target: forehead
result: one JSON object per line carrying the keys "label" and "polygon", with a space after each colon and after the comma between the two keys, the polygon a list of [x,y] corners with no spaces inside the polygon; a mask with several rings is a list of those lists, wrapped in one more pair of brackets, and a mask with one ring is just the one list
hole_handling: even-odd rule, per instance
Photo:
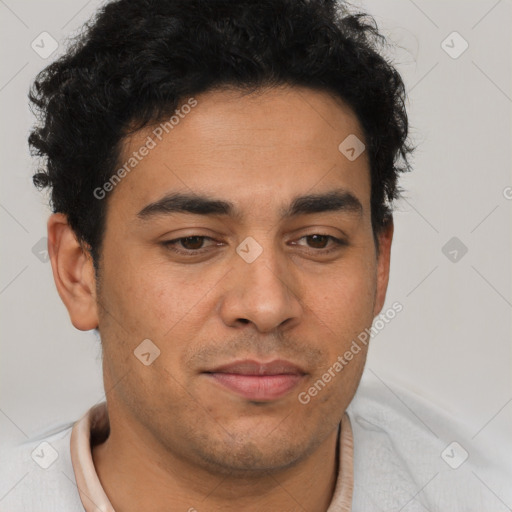
{"label": "forehead", "polygon": [[[342,101],[326,93],[305,88],[282,87],[246,94],[233,90],[210,91],[193,98],[194,107],[181,109],[171,122],[157,124],[143,129],[125,140],[118,164],[130,169],[112,193],[111,206],[125,215],[135,216],[143,208],[169,194],[179,192],[230,200],[238,214],[257,214],[256,208],[282,211],[286,199],[306,194],[325,193],[332,189],[345,189],[359,199],[365,210],[369,209],[370,179],[368,159],[364,151],[356,160],[350,160],[338,147],[349,137],[355,137],[362,142],[364,137],[356,116]],[[130,168],[126,163],[135,159],[137,164]],[[146,151],[140,151],[144,147],[151,147]]]}

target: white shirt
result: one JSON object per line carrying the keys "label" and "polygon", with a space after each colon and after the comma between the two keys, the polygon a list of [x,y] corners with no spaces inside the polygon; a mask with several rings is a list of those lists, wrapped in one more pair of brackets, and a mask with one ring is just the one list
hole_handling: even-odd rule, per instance
{"label": "white shirt", "polygon": [[[484,448],[480,447],[429,404],[397,387],[390,387],[366,374],[342,422],[339,453],[341,464],[334,495],[327,512],[376,512],[380,511],[421,512],[497,512],[509,510],[512,505],[512,477],[506,467],[487,459]],[[100,426],[108,421],[104,402],[90,409],[79,421],[66,424],[17,446],[0,449],[0,512],[113,512],[112,507],[95,473],[89,442],[91,422]]]}

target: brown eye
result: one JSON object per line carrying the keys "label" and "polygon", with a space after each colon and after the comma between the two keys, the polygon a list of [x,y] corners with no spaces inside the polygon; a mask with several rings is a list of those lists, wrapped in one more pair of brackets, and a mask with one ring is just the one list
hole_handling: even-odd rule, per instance
{"label": "brown eye", "polygon": [[202,248],[204,241],[205,237],[197,236],[190,236],[192,237],[187,237],[179,239],[180,242],[182,246],[183,247],[188,250],[197,250],[201,248]]}
{"label": "brown eye", "polygon": [[340,250],[349,244],[345,240],[339,239],[331,235],[318,233],[310,235],[306,235],[302,237],[297,241],[292,243],[292,245],[300,246],[310,251],[308,252],[315,255],[326,255]]}
{"label": "brown eye", "polygon": [[[193,236],[183,237],[172,240],[162,242],[162,245],[166,248],[178,254],[193,256],[197,255],[209,250],[211,247],[205,244],[207,242],[214,242],[216,241],[206,236],[201,236]],[[221,245],[218,242],[216,245]]]}
{"label": "brown eye", "polygon": [[327,235],[320,235],[316,234],[314,235],[310,235],[306,237],[309,243],[310,247],[318,249],[322,249],[326,247],[331,237]]}

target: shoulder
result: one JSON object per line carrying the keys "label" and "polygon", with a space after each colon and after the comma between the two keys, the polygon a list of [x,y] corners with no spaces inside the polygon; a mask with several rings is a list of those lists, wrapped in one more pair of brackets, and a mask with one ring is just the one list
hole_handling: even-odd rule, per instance
{"label": "shoulder", "polygon": [[70,454],[70,439],[73,422],[69,422],[44,431],[30,439],[21,442],[5,444],[0,447],[0,510],[5,510],[11,512],[41,512],[45,511],[60,512],[83,512],[83,507],[81,503],[76,485]]}
{"label": "shoulder", "polygon": [[383,380],[371,371],[367,369],[356,394],[347,411],[351,420],[354,442],[354,512],[365,510],[443,511],[450,510],[478,511],[483,510],[499,510],[512,504],[512,492],[510,468],[491,458],[486,446],[468,432],[465,426],[446,412],[419,396],[397,385]]}

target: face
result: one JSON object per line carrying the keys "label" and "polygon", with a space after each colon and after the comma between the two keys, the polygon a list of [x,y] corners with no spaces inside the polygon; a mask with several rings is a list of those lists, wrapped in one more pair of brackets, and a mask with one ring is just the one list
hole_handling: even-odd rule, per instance
{"label": "face", "polygon": [[380,257],[376,252],[371,224],[369,163],[365,152],[351,162],[337,147],[351,134],[365,141],[359,123],[349,108],[326,93],[306,89],[285,87],[243,96],[238,91],[212,91],[195,97],[197,104],[159,141],[152,126],[125,140],[121,165],[152,138],[156,144],[110,193],[97,292],[97,314],[103,349],[105,385],[112,414],[129,420],[171,454],[221,472],[286,468],[306,457],[335,430],[358,385],[366,356],[365,346],[339,370],[335,364],[382,308],[387,284],[391,229],[382,234]]}

